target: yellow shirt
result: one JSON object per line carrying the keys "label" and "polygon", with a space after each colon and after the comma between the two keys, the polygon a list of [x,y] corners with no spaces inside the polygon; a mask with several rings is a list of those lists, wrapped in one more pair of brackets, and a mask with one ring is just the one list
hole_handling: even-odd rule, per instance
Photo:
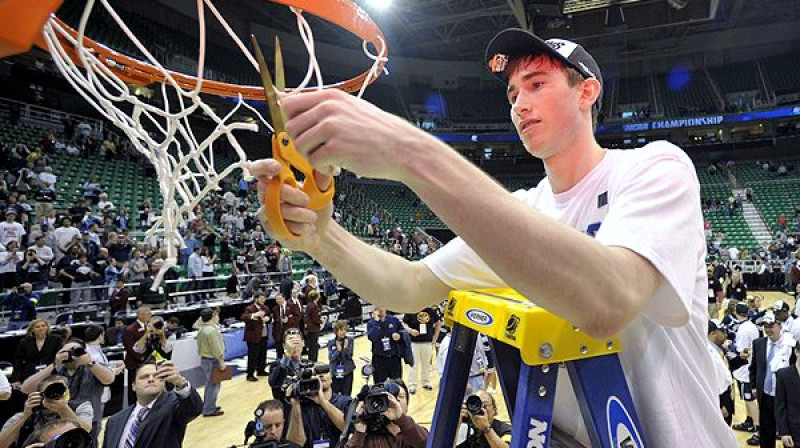
{"label": "yellow shirt", "polygon": [[217,359],[220,363],[224,361],[224,353],[225,351],[224,342],[220,332],[215,325],[208,323],[201,323],[196,339],[198,350],[198,354],[200,357]]}

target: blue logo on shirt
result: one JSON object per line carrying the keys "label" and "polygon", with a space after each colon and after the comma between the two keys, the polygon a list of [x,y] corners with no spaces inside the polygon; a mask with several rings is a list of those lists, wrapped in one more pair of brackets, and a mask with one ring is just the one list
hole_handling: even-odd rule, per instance
{"label": "blue logo on shirt", "polygon": [[588,235],[594,238],[596,234],[599,230],[601,226],[602,222],[595,222],[597,223],[593,223],[589,224],[585,232]]}

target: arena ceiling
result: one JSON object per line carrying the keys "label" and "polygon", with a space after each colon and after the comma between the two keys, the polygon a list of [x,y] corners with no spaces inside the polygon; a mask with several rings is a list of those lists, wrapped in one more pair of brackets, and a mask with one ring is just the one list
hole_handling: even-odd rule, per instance
{"label": "arena ceiling", "polygon": [[[389,9],[381,11],[363,5],[387,36],[392,55],[425,59],[479,61],[486,43],[499,30],[512,26],[529,28],[546,37],[563,37],[576,40],[592,48],[613,48],[616,54],[634,54],[638,51],[651,52],[656,48],[680,46],[682,41],[693,37],[725,32],[735,28],[764,28],[759,34],[768,36],[770,27],[791,22],[800,25],[800,0],[394,0]],[[236,1],[236,12],[251,21],[290,33],[297,32],[294,20],[287,8],[265,8],[262,2]],[[312,20],[316,39],[344,47],[355,47],[359,44],[340,29],[320,20]],[[783,36],[777,30],[772,40],[797,47],[798,41],[795,36]],[[731,46],[746,47],[748,38],[741,35],[741,43],[727,38]]]}

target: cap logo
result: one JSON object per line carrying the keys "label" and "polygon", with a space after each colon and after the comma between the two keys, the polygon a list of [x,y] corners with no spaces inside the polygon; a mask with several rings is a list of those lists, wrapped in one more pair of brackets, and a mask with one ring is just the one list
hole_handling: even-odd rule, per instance
{"label": "cap logo", "polygon": [[489,62],[490,70],[494,73],[501,73],[505,71],[508,65],[509,59],[507,55],[503,54],[495,54]]}
{"label": "cap logo", "polygon": [[545,44],[557,52],[565,58],[569,58],[570,56],[578,46],[578,44],[566,40],[558,39],[550,39],[545,41]]}

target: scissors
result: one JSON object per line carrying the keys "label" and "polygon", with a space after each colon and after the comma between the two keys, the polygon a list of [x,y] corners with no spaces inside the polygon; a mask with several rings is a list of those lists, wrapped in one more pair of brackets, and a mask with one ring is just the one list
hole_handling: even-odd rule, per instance
{"label": "scissors", "polygon": [[298,153],[290,136],[286,131],[286,116],[278,101],[278,93],[285,88],[285,79],[281,48],[277,36],[275,48],[275,76],[276,80],[274,84],[262,52],[254,35],[251,35],[251,40],[259,66],[260,72],[274,131],[271,139],[272,149],[272,158],[280,163],[281,167],[278,175],[269,180],[262,200],[270,229],[273,236],[280,240],[290,239],[298,236],[289,230],[282,216],[280,208],[281,203],[280,191],[283,184],[288,184],[293,187],[298,188],[298,183],[292,168],[302,173],[304,177],[302,189],[310,198],[309,208],[316,211],[323,209],[331,202],[334,194],[334,186],[333,181],[326,191],[321,191],[317,183],[314,175],[316,171],[307,160]]}

